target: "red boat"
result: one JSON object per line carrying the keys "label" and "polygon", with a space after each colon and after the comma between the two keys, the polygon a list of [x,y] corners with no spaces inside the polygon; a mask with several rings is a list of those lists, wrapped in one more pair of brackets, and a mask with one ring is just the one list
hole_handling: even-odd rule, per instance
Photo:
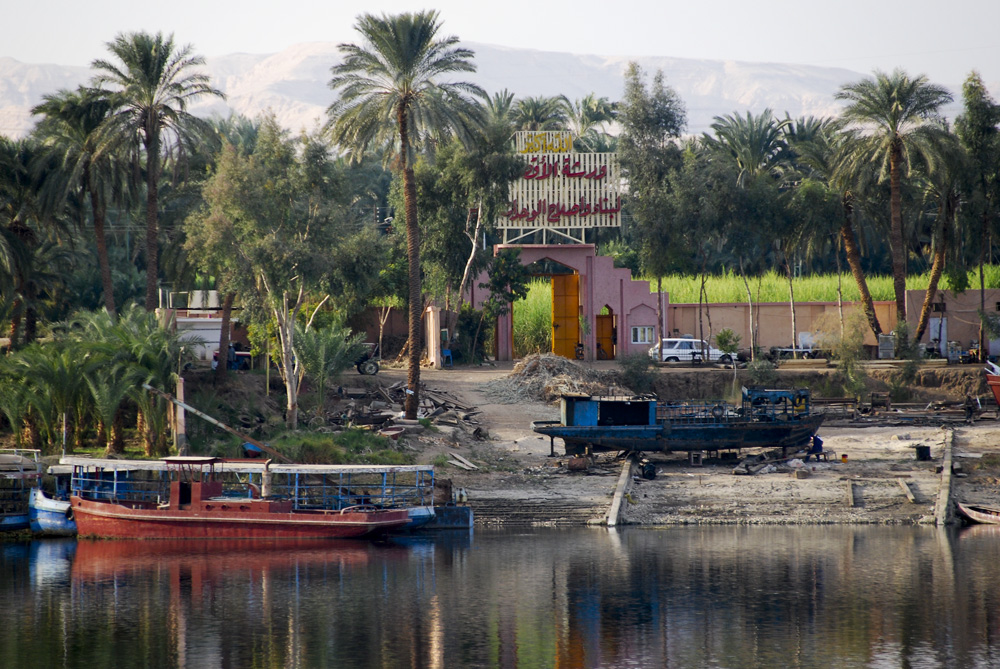
{"label": "red boat", "polygon": [[998,405],[1000,405],[1000,367],[991,362],[986,362],[987,366],[985,372],[988,385]]}
{"label": "red boat", "polygon": [[368,505],[354,506],[335,511],[293,508],[292,500],[281,500],[223,496],[223,483],[215,478],[215,465],[221,459],[210,457],[170,457],[163,460],[170,477],[169,503],[145,499],[87,499],[74,495],[70,499],[79,534],[84,537],[160,539],[267,539],[356,538],[401,527],[409,521],[408,511],[404,509],[385,510]]}

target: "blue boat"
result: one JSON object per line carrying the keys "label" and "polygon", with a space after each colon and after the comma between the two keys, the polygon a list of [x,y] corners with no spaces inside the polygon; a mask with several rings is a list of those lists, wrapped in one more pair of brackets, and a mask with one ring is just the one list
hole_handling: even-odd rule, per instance
{"label": "blue boat", "polygon": [[61,465],[54,465],[49,467],[46,474],[54,479],[55,485],[54,490],[51,494],[39,486],[32,490],[29,502],[29,512],[30,528],[33,533],[55,536],[76,536],[77,530],[69,500],[72,467]]}
{"label": "blue boat", "polygon": [[0,449],[0,531],[11,531],[28,529],[30,525],[29,514],[29,500],[33,489],[37,487],[41,473],[41,467],[39,461],[39,451],[32,449]]}
{"label": "blue boat", "polygon": [[567,455],[575,455],[603,451],[720,451],[762,447],[796,449],[806,447],[824,420],[823,416],[811,413],[809,389],[775,389],[743,387],[740,407],[723,402],[697,403],[662,403],[654,397],[594,397],[587,395],[564,395],[561,399],[561,421],[533,421],[532,429],[553,439],[558,437],[564,441]]}

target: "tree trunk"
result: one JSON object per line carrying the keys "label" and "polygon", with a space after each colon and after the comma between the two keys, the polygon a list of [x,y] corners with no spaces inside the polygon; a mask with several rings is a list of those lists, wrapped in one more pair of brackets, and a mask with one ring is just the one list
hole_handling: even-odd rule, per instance
{"label": "tree trunk", "polygon": [[228,370],[228,348],[230,343],[231,321],[231,314],[235,296],[234,292],[227,292],[224,298],[222,309],[222,322],[220,328],[219,347],[216,368],[214,374],[214,384],[219,385],[224,384],[227,378]]}
{"label": "tree trunk", "polygon": [[91,186],[90,197],[94,220],[94,231],[102,285],[104,296],[104,304],[106,311],[113,321],[115,320],[116,310],[114,290],[105,234],[105,220],[106,212],[97,189]]}
{"label": "tree trunk", "polygon": [[899,140],[894,138],[890,151],[890,200],[891,218],[890,241],[892,257],[893,284],[897,310],[897,322],[904,322],[906,318],[905,289],[906,277],[906,249],[903,235],[900,173],[902,158],[902,148]]}
{"label": "tree trunk", "polygon": [[845,326],[844,319],[843,299],[842,280],[842,267],[839,253],[839,249],[835,249],[835,256],[838,280],[837,284],[838,312],[839,318],[841,339],[843,339]]}
{"label": "tree trunk", "polygon": [[985,305],[985,292],[984,269],[989,240],[988,236],[989,224],[989,216],[988,210],[982,214],[981,226],[981,235],[979,261],[979,265],[978,269],[979,273],[980,311],[980,322],[978,338],[979,344],[979,362],[984,362],[988,360],[989,349],[983,320],[986,314]]}
{"label": "tree trunk", "polygon": [[405,217],[407,237],[408,281],[409,292],[408,301],[408,361],[407,392],[404,407],[406,419],[416,420],[419,404],[420,348],[420,331],[422,302],[419,245],[420,244],[416,200],[417,196],[413,169],[408,163],[409,137],[407,110],[405,105],[401,103],[397,111],[397,120],[400,137],[400,159],[403,175]]}
{"label": "tree trunk", "polygon": [[853,205],[851,201],[851,196],[848,194],[843,197],[844,218],[841,228],[841,236],[844,246],[845,254],[853,276],[859,291],[860,300],[870,327],[876,339],[882,332],[867,283],[864,271],[861,265],[861,256],[853,229]]}
{"label": "tree trunk", "polygon": [[[751,360],[755,360],[756,352],[756,338],[755,334],[754,307],[753,299],[748,280],[744,270],[743,259],[740,258],[739,263],[740,271],[740,275],[743,281],[748,300],[749,325],[750,333],[750,342]],[[734,374],[735,372],[735,364],[734,366]]]}
{"label": "tree trunk", "polygon": [[789,285],[789,293],[791,317],[792,343],[793,359],[798,359],[797,326],[794,294],[793,281],[793,272],[790,261],[787,257],[785,260],[786,273]]}
{"label": "tree trunk", "polygon": [[147,187],[146,208],[146,237],[145,241],[146,277],[145,309],[150,312],[158,307],[158,191],[159,169],[159,144],[158,129],[154,127],[155,121],[151,120],[147,121],[145,146],[146,150],[146,183]]}
{"label": "tree trunk", "polygon": [[658,272],[657,281],[657,326],[658,336],[657,343],[662,357],[663,340],[665,336],[664,329],[662,290],[662,277]]}
{"label": "tree trunk", "polygon": [[283,292],[280,310],[276,307],[274,311],[280,348],[282,374],[286,389],[286,427],[292,430],[297,430],[298,410],[299,378],[296,365],[302,364],[294,357],[294,313],[288,308],[288,294]]}
{"label": "tree trunk", "polygon": [[920,341],[927,327],[933,302],[935,298],[938,284],[944,268],[949,241],[949,230],[957,204],[952,194],[946,194],[939,209],[938,221],[936,226],[933,259],[928,285],[923,302],[917,327],[913,341]]}
{"label": "tree trunk", "polygon": [[124,453],[124,415],[123,410],[120,406],[114,416],[111,428],[111,439],[107,446],[107,454],[120,454]]}
{"label": "tree trunk", "polygon": [[[477,216],[475,228],[470,238],[472,244],[472,248],[464,269],[458,292],[457,304],[454,317],[449,317],[450,321],[449,326],[449,336],[453,339],[455,335],[455,329],[457,326],[457,321],[464,303],[464,294],[471,276],[471,271],[478,248],[478,238],[481,230],[482,218],[481,212],[482,206],[481,201],[477,209]],[[468,228],[469,221],[467,220],[466,228]],[[471,209],[468,216],[471,217]]]}

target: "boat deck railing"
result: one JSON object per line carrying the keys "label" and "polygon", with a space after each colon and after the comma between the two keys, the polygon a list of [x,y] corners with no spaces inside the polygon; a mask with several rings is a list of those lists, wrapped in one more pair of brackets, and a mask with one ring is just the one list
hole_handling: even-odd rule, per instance
{"label": "boat deck railing", "polygon": [[269,497],[292,500],[295,509],[314,509],[337,510],[361,504],[390,508],[397,508],[432,505],[434,489],[433,468],[415,471],[391,471],[358,474],[352,473],[319,475],[310,473],[282,473],[272,475]]}
{"label": "boat deck railing", "polygon": [[[296,467],[284,465],[268,471],[263,466],[219,468],[215,472],[215,478],[223,483],[223,497],[262,497],[278,500],[291,500],[295,509],[339,510],[349,506],[368,504],[391,508],[433,505],[434,471],[432,466],[305,466]],[[168,469],[151,465],[138,469],[127,465],[120,469],[108,467],[95,468],[88,463],[77,463],[74,469],[71,485],[72,494],[91,500],[158,502],[169,500],[170,476]]]}
{"label": "boat deck railing", "polygon": [[733,412],[733,407],[725,402],[714,402],[710,403],[658,404],[656,414],[657,420],[661,422],[667,421],[673,424],[723,424],[737,417]]}
{"label": "boat deck railing", "polygon": [[125,472],[109,471],[94,471],[76,470],[71,481],[71,494],[86,499],[101,501],[120,501],[124,500],[140,502],[161,503],[169,498],[170,480],[159,472],[141,473],[134,471]]}

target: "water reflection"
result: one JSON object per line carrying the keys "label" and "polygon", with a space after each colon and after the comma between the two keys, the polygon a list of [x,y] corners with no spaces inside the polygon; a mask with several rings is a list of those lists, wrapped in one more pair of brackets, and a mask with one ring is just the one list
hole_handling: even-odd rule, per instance
{"label": "water reflection", "polygon": [[378,544],[363,542],[131,542],[51,541],[3,545],[0,554],[0,597],[20,604],[0,609],[0,647],[12,666],[155,666],[285,667],[340,666],[730,666],[863,667],[1000,665],[994,641],[1000,637],[1000,533],[992,527],[950,533],[927,528],[760,527],[494,532],[409,537]]}

